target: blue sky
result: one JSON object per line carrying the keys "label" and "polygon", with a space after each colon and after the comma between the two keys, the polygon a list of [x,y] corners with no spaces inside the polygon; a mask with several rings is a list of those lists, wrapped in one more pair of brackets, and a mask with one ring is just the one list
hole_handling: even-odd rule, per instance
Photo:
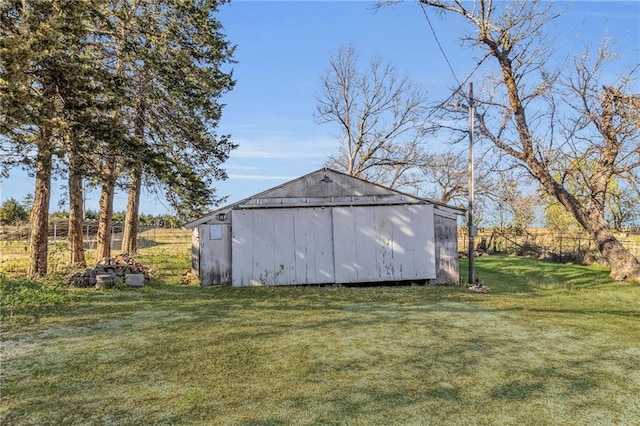
{"label": "blue sky", "polygon": [[[221,8],[219,16],[229,40],[237,46],[235,58],[239,62],[233,66],[237,86],[221,100],[226,104],[218,133],[230,134],[238,146],[225,166],[230,178],[217,185],[218,196],[228,195],[231,203],[323,167],[328,155],[336,151],[337,141],[332,126],[316,124],[313,116],[319,91],[319,80],[327,68],[330,56],[341,46],[352,44],[365,62],[375,54],[394,64],[400,72],[424,87],[434,102],[446,98],[455,81],[419,6],[410,2],[373,11],[374,2],[356,1],[251,1],[235,0]],[[616,50],[631,61],[640,55],[640,1],[574,1],[554,3],[556,8],[566,12],[548,28],[558,32],[557,57],[581,51],[587,43],[598,46],[606,36],[617,41]],[[478,53],[460,45],[459,36],[469,27],[461,27],[456,19],[434,15],[432,10],[429,15],[439,40],[458,78],[463,80],[473,67]],[[1,183],[0,202],[12,197],[21,200],[26,193],[33,192],[33,180],[17,168]],[[140,211],[153,214],[172,213],[166,204],[154,194],[144,193]],[[57,211],[62,192],[56,189],[65,182],[54,182],[51,211]],[[99,193],[94,191],[87,194],[86,208],[97,210]],[[126,193],[116,193],[115,211],[125,210]]]}

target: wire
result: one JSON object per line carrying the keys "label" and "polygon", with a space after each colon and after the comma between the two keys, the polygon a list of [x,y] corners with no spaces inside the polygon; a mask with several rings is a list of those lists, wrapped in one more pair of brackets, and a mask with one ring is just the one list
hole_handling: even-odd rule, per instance
{"label": "wire", "polygon": [[424,120],[428,120],[435,112],[448,104],[471,78],[478,69],[490,55],[485,53],[485,56],[477,62],[474,68],[465,78],[462,82],[460,82],[442,45],[433,26],[423,3],[419,3],[429,27],[440,50],[457,85],[455,89],[447,98],[432,109],[430,114]]}
{"label": "wire", "polygon": [[439,40],[437,35],[424,6],[422,3],[419,3],[430,28],[430,29],[439,48],[452,74],[455,80],[459,87],[462,87],[457,76]]}

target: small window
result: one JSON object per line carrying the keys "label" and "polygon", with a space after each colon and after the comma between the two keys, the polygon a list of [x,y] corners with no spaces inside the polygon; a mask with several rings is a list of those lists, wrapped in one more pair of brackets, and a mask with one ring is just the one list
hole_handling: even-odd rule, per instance
{"label": "small window", "polygon": [[211,240],[218,240],[222,239],[222,225],[216,224],[212,224],[214,225],[209,225],[209,229],[210,237]]}

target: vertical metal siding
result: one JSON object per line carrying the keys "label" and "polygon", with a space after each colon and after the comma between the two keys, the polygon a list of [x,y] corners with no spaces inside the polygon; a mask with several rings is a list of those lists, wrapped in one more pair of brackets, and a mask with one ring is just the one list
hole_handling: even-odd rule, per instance
{"label": "vertical metal siding", "polygon": [[435,258],[435,247],[433,225],[433,206],[425,205],[406,206],[344,207],[335,207],[333,211],[335,243],[336,273],[336,282],[378,282],[382,281],[434,279],[436,275]]}
{"label": "vertical metal siding", "polygon": [[[198,237],[194,244],[199,244],[199,255],[193,260],[199,262],[199,278],[202,286],[226,284],[230,283],[231,279],[231,240],[230,225],[227,223],[214,224],[216,225],[206,224],[201,225],[194,229],[194,234],[197,229]],[[210,226],[219,226],[221,231],[221,239],[211,239]]]}
{"label": "vertical metal siding", "polygon": [[436,246],[436,256],[437,274],[435,284],[460,285],[460,279],[458,253],[457,234],[457,222],[456,217],[446,217],[439,214],[434,214],[434,226]]}
{"label": "vertical metal siding", "polygon": [[311,209],[295,209],[293,218],[294,226],[295,276],[293,283],[300,284],[311,284],[330,283],[334,282],[333,242],[331,228],[331,212],[329,208],[315,208]]}
{"label": "vertical metal siding", "polygon": [[254,244],[253,221],[251,216],[248,211],[240,211],[232,210],[232,251],[231,255],[232,265],[232,286],[250,286],[253,274],[253,248]]}
{"label": "vertical metal siding", "polygon": [[204,247],[200,244],[199,233],[199,228],[195,227],[192,231],[192,246],[191,251],[192,257],[191,255],[192,261],[192,272],[200,279],[200,271],[202,270],[200,262],[200,253],[203,253]]}
{"label": "vertical metal siding", "polygon": [[237,286],[333,283],[334,279],[333,256],[331,233],[330,209],[319,208],[301,209],[266,209],[236,210],[232,211],[233,234],[232,253],[232,285]]}
{"label": "vertical metal siding", "polygon": [[232,258],[232,285],[237,286],[373,282],[434,279],[436,274],[435,255],[433,205],[403,205],[399,206],[372,206],[276,209],[252,209],[232,211],[233,235],[231,252]]}

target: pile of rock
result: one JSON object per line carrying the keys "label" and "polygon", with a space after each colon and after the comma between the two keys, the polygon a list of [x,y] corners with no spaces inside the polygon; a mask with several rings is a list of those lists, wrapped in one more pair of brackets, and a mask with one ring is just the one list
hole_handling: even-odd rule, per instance
{"label": "pile of rock", "polygon": [[113,258],[106,258],[99,262],[92,268],[87,268],[81,272],[77,272],[68,278],[67,284],[78,287],[111,287],[119,283],[123,283],[131,287],[140,287],[152,277],[150,269],[135,261],[132,256],[124,253]]}
{"label": "pile of rock", "polygon": [[489,292],[489,288],[485,285],[480,284],[479,280],[476,279],[474,283],[468,287],[470,291],[476,292],[479,293],[485,293]]}

